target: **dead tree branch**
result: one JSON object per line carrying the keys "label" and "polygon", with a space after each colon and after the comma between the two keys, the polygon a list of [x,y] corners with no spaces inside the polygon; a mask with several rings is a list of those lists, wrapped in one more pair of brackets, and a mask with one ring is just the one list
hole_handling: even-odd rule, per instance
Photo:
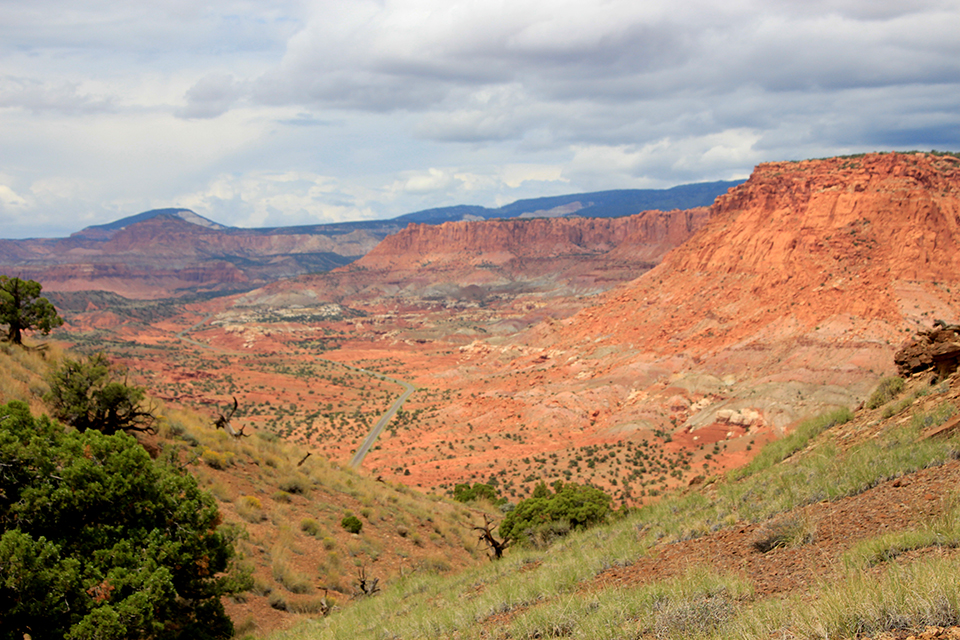
{"label": "dead tree branch", "polygon": [[225,414],[220,413],[214,423],[214,427],[224,429],[229,435],[237,439],[244,437],[249,437],[250,434],[245,434],[244,431],[245,427],[241,427],[239,431],[235,430],[231,424],[230,420],[238,409],[238,400],[233,396],[233,407]]}
{"label": "dead tree branch", "polygon": [[368,580],[365,574],[365,567],[361,566],[358,572],[358,595],[365,596],[373,595],[380,590],[378,585],[379,581],[379,578],[375,578]]}
{"label": "dead tree branch", "polygon": [[494,523],[488,515],[484,514],[484,525],[472,527],[473,529],[480,532],[479,541],[484,542],[493,554],[492,559],[496,560],[502,558],[504,550],[510,545],[511,541],[508,537],[503,540],[497,540],[493,533]]}

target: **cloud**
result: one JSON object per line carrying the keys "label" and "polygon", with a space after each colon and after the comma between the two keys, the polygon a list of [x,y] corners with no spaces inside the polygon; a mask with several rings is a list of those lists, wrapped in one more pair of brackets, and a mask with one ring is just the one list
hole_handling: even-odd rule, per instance
{"label": "cloud", "polygon": [[243,93],[242,87],[231,74],[217,72],[206,75],[202,78],[187,91],[185,97],[187,102],[186,106],[176,112],[178,117],[189,119],[197,118],[201,119],[214,118],[225,113],[236,103]]}
{"label": "cloud", "polygon": [[0,40],[0,135],[4,141],[0,170],[9,180],[5,221],[14,214],[33,221],[67,215],[100,222],[155,206],[193,206],[227,224],[257,224],[389,216],[462,202],[490,205],[524,197],[626,187],[654,187],[743,176],[760,161],[822,156],[884,148],[956,148],[960,143],[960,8],[959,0],[728,0],[510,0],[262,0],[167,1],[117,4],[108,0],[36,0],[5,6]]}
{"label": "cloud", "polygon": [[80,84],[76,82],[60,81],[45,81],[39,79],[7,76],[0,79],[0,108],[20,108],[34,113],[53,112],[70,115],[96,113],[112,110],[113,106],[110,99],[91,95],[80,92]]}

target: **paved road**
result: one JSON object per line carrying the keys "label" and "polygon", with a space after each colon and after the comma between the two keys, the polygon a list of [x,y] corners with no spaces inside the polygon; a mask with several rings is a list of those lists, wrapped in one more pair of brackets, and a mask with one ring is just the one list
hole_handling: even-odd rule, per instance
{"label": "paved road", "polygon": [[404,392],[391,406],[383,416],[379,419],[354,455],[350,462],[350,466],[354,468],[359,467],[386,425],[394,416],[404,403],[416,390],[414,386],[404,381],[394,379],[380,374],[367,371],[360,369],[363,373],[380,378],[386,381],[398,384],[404,387]]}
{"label": "paved road", "polygon": [[[395,415],[405,402],[416,390],[414,386],[404,381],[395,379],[380,373],[371,371],[334,361],[318,358],[318,360],[345,367],[363,374],[402,386],[405,390],[399,397],[380,418],[369,433],[351,459],[349,465],[353,468],[359,467],[381,433],[387,424]],[[186,333],[194,331],[212,318],[214,314],[208,314],[202,320],[188,328],[181,331],[176,334],[179,339],[195,346],[227,353],[238,353],[232,351],[196,341],[186,336]]]}

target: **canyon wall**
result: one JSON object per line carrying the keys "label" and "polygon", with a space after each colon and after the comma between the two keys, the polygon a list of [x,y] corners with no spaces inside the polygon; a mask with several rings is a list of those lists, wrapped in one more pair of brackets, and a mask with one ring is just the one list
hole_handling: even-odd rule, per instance
{"label": "canyon wall", "polygon": [[403,268],[426,262],[503,265],[511,261],[538,258],[554,259],[569,256],[604,256],[611,259],[652,262],[658,262],[666,252],[685,241],[709,216],[709,208],[701,207],[696,209],[669,212],[649,211],[626,217],[609,219],[589,218],[559,218],[513,219],[465,222],[450,222],[439,225],[412,224],[400,232],[387,238],[356,264],[371,269]]}

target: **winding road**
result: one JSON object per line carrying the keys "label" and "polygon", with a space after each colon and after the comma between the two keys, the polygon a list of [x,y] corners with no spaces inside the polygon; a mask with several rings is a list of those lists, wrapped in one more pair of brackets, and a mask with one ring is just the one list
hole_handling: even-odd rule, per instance
{"label": "winding road", "polygon": [[[399,385],[404,389],[403,393],[395,400],[385,413],[380,417],[348,463],[351,468],[359,467],[385,427],[405,402],[417,390],[414,386],[404,381],[395,379],[382,374],[335,361],[319,358],[317,360],[344,367],[371,377],[376,378]],[[194,340],[184,335],[195,330],[209,321],[215,314],[208,314],[199,322],[175,334],[177,338],[192,345],[225,353],[244,355],[238,352],[217,347]]]}

